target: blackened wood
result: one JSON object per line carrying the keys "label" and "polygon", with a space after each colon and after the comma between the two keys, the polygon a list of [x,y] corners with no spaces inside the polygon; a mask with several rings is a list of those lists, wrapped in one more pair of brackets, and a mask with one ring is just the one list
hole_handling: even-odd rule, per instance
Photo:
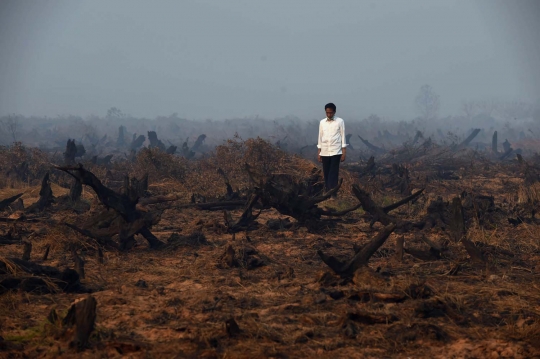
{"label": "blackened wood", "polygon": [[409,202],[414,200],[421,195],[424,191],[424,189],[421,189],[407,197],[397,202],[382,208],[385,213],[389,213],[388,212],[398,208],[403,205]]}
{"label": "blackened wood", "polygon": [[147,227],[143,227],[138,233],[142,235],[148,242],[150,247],[154,249],[159,248],[165,245],[165,243],[161,241],[154,235],[151,232]]}
{"label": "blackened wood", "polygon": [[5,209],[5,208],[9,207],[9,205],[18,199],[24,194],[22,193],[16,195],[0,201],[0,211]]}
{"label": "blackened wood", "polygon": [[49,266],[40,265],[35,263],[17,258],[8,258],[5,260],[0,260],[0,274],[11,274],[12,270],[11,269],[12,267],[39,277],[47,277],[59,287],[62,291],[69,292],[74,292],[81,289],[78,273],[74,270],[68,268],[61,271],[57,268]]}
{"label": "blackened wood", "polygon": [[473,261],[481,263],[485,263],[486,260],[481,249],[475,246],[471,241],[466,238],[462,238],[461,241],[470,257]]}
{"label": "blackened wood", "polygon": [[91,172],[83,168],[81,164],[77,167],[55,167],[58,169],[66,172],[76,178],[78,178],[81,183],[89,186],[94,190],[102,204],[106,206],[114,209],[129,222],[136,220],[139,216],[135,208],[136,201],[130,200],[129,197],[117,193],[103,185],[101,181]]}
{"label": "blackened wood", "polygon": [[478,134],[481,130],[481,129],[476,128],[478,129],[474,129],[472,132],[463,142],[459,144],[458,148],[462,148],[467,147]]}
{"label": "blackened wood", "polygon": [[75,327],[74,335],[71,344],[76,347],[78,351],[85,349],[88,343],[91,334],[94,329],[95,325],[97,305],[97,300],[92,296],[90,295],[84,299],[74,303],[70,308],[65,318],[63,319],[62,324],[66,330],[67,329]]}
{"label": "blackened wood", "polygon": [[371,257],[385,242],[390,235],[396,228],[396,224],[390,224],[385,227],[378,235],[369,242],[348,261],[342,262],[335,258],[336,257],[326,255],[320,249],[317,253],[326,264],[337,274],[344,277],[349,277],[353,275],[355,271],[361,267],[366,265]]}
{"label": "blackened wood", "polygon": [[71,186],[69,195],[72,202],[78,202],[80,199],[82,192],[82,184],[78,178],[74,178]]}
{"label": "blackened wood", "polygon": [[39,197],[38,201],[31,205],[28,209],[29,212],[36,212],[36,211],[40,212],[54,203],[54,198],[49,179],[49,172],[47,172],[43,178],[41,188],[39,193],[40,197]]}
{"label": "blackened wood", "polygon": [[461,200],[459,197],[455,197],[452,201],[451,208],[451,212],[452,218],[451,216],[450,226],[451,236],[453,240],[457,243],[462,238],[465,233],[466,228],[465,228],[463,207],[462,206]]}
{"label": "blackened wood", "polygon": [[68,139],[66,146],[66,149],[63,155],[64,155],[64,162],[66,165],[70,165],[75,163],[75,159],[77,152],[77,147],[75,143],[75,140]]}
{"label": "blackened wood", "polygon": [[492,143],[491,150],[493,154],[498,154],[498,135],[497,131],[494,131],[492,138]]}
{"label": "blackened wood", "polygon": [[50,250],[50,244],[47,244],[45,248],[45,251],[42,258],[42,261],[46,261],[48,258],[48,257]]}
{"label": "blackened wood", "polygon": [[24,248],[22,258],[22,260],[29,261],[31,256],[32,247],[32,243],[27,241],[25,241],[23,242]]}
{"label": "blackened wood", "polygon": [[376,153],[381,154],[383,154],[387,152],[387,151],[370,143],[369,141],[364,139],[359,135],[358,136],[363,143],[371,150]]}

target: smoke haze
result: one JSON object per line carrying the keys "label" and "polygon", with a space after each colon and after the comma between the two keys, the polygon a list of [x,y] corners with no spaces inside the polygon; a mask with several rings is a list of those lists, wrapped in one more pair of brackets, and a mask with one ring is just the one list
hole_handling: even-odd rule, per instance
{"label": "smoke haze", "polygon": [[457,114],[464,99],[494,99],[536,101],[540,98],[540,48],[539,33],[540,3],[535,0],[514,2],[494,1],[362,1],[344,0],[333,2],[308,0],[259,2],[237,0],[221,1],[163,1],[155,2],[118,0],[72,1],[3,1],[0,6],[0,115],[15,113],[27,116],[104,115],[113,105],[131,116],[153,118],[174,113],[189,119],[297,116],[304,119],[322,118],[324,102],[335,101],[341,117],[359,119],[374,113],[389,119],[411,119],[417,114],[412,103],[421,85],[428,84],[441,96],[441,115]]}

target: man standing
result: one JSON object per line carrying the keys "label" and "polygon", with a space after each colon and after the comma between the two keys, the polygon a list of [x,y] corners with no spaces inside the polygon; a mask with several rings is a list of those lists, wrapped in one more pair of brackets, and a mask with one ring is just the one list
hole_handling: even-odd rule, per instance
{"label": "man standing", "polygon": [[326,118],[320,121],[318,143],[318,162],[322,161],[326,192],[336,187],[338,183],[339,171],[339,163],[345,161],[346,155],[346,146],[345,127],[343,119],[335,117],[336,107],[332,102],[325,105]]}

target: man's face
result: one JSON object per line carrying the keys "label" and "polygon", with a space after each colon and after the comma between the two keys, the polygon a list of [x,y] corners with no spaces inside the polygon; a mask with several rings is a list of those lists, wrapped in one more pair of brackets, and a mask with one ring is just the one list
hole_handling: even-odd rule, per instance
{"label": "man's face", "polygon": [[334,110],[330,108],[326,108],[325,110],[327,118],[332,119],[333,119],[334,115],[335,115],[335,111]]}

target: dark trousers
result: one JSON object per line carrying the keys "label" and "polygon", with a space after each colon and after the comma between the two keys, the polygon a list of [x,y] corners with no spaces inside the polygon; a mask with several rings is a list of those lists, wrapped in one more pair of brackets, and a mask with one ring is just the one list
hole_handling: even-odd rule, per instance
{"label": "dark trousers", "polygon": [[334,188],[338,185],[339,167],[341,159],[341,155],[335,155],[333,156],[321,156],[323,167],[323,171],[325,183],[325,187],[327,191],[328,191]]}

